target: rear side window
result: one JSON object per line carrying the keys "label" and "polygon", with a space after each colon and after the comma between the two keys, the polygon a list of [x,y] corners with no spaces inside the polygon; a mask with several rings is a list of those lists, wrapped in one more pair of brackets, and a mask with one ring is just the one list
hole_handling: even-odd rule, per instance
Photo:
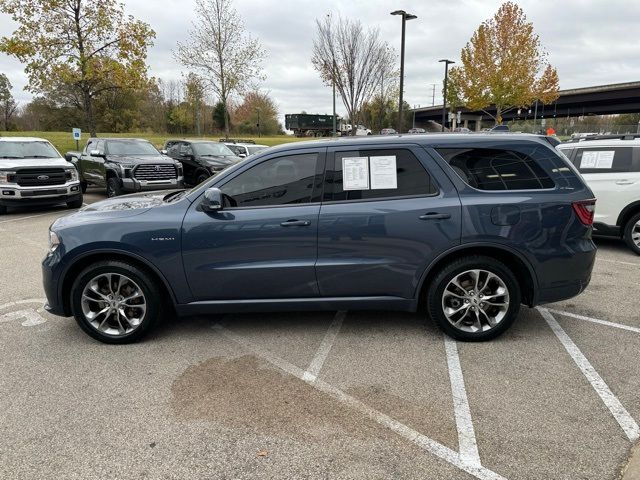
{"label": "rear side window", "polygon": [[555,183],[533,158],[525,153],[516,150],[481,148],[441,148],[437,150],[466,184],[480,190],[518,190],[547,189],[555,187]]}
{"label": "rear side window", "polygon": [[[421,162],[408,149],[362,150],[335,152],[333,161],[328,161],[325,194],[325,200],[332,201],[361,200],[413,196],[435,195],[439,191]],[[352,165],[357,165],[358,160],[365,167],[359,185],[354,188],[348,185],[354,180],[347,178],[346,185],[343,176],[343,165]],[[386,188],[385,182],[391,182],[391,188]],[[395,161],[395,175],[392,169]],[[346,174],[353,176],[353,171]]]}
{"label": "rear side window", "polygon": [[606,173],[640,171],[640,165],[634,164],[633,159],[633,151],[632,147],[599,147],[597,148],[578,148],[574,161],[574,165],[578,168],[581,173]]}

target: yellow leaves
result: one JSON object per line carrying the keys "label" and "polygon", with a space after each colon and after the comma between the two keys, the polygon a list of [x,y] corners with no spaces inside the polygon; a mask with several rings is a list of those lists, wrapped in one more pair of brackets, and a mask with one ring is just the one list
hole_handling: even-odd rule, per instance
{"label": "yellow leaves", "polygon": [[[551,102],[557,98],[558,84],[557,72],[545,62],[546,55],[540,44],[539,37],[535,34],[532,23],[528,22],[523,10],[514,2],[508,1],[501,6],[494,16],[481,24],[461,52],[461,66],[452,69],[450,86],[452,93],[448,98],[453,106],[456,101],[474,110],[480,110],[494,104],[499,112],[512,107],[529,105],[536,99],[546,102]],[[544,72],[540,76],[539,71],[546,65]]]}

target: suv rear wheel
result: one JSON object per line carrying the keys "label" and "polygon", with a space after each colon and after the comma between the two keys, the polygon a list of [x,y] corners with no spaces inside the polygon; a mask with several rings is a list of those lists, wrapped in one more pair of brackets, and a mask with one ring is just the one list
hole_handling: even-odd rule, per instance
{"label": "suv rear wheel", "polygon": [[132,265],[118,261],[106,261],[93,264],[80,273],[72,287],[71,294],[72,311],[76,321],[83,330],[92,337],[104,343],[118,344],[131,343],[139,340],[158,322],[163,311],[162,304],[163,297],[156,283],[147,273]]}
{"label": "suv rear wheel", "polygon": [[515,320],[518,314],[521,300],[521,294],[518,282],[512,271],[501,262],[491,257],[479,256],[468,256],[452,262],[441,269],[434,279],[427,293],[427,306],[429,315],[444,332],[455,339],[465,341],[483,341],[495,338],[508,329]]}
{"label": "suv rear wheel", "polygon": [[640,212],[632,216],[627,222],[625,226],[624,231],[623,237],[627,244],[636,254],[640,255]]}

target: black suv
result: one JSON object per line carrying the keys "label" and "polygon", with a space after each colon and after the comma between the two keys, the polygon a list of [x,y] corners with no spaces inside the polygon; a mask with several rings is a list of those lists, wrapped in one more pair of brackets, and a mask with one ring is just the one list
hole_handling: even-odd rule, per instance
{"label": "black suv", "polygon": [[183,188],[183,177],[182,164],[162,154],[148,141],[141,139],[117,138],[90,138],[81,154],[76,158],[72,151],[67,154],[76,165],[79,172],[83,193],[89,183],[106,188],[108,197],[113,197],[124,193],[151,190]]}
{"label": "black suv", "polygon": [[230,148],[223,144],[218,142],[207,140],[170,140],[165,143],[165,149],[163,152],[182,163],[184,171],[185,183],[189,185],[197,185],[231,165],[243,160],[233,152]]}

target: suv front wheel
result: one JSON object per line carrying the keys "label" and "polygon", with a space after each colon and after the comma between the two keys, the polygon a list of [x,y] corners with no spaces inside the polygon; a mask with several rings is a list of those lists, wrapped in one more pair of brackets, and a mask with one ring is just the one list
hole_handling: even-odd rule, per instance
{"label": "suv front wheel", "polygon": [[72,287],[71,294],[72,312],[79,326],[88,334],[101,342],[115,344],[131,343],[140,340],[158,321],[163,311],[162,304],[163,297],[155,281],[145,272],[133,265],[119,261],[105,261],[93,264],[80,273]]}
{"label": "suv front wheel", "polygon": [[455,339],[465,341],[483,341],[495,338],[508,329],[515,320],[518,314],[521,300],[521,294],[518,282],[512,271],[501,262],[491,257],[479,256],[469,256],[449,263],[437,273],[427,293],[427,306],[429,315],[444,332]]}
{"label": "suv front wheel", "polygon": [[627,222],[625,226],[623,236],[625,241],[632,251],[633,251],[640,256],[640,212],[632,216]]}

